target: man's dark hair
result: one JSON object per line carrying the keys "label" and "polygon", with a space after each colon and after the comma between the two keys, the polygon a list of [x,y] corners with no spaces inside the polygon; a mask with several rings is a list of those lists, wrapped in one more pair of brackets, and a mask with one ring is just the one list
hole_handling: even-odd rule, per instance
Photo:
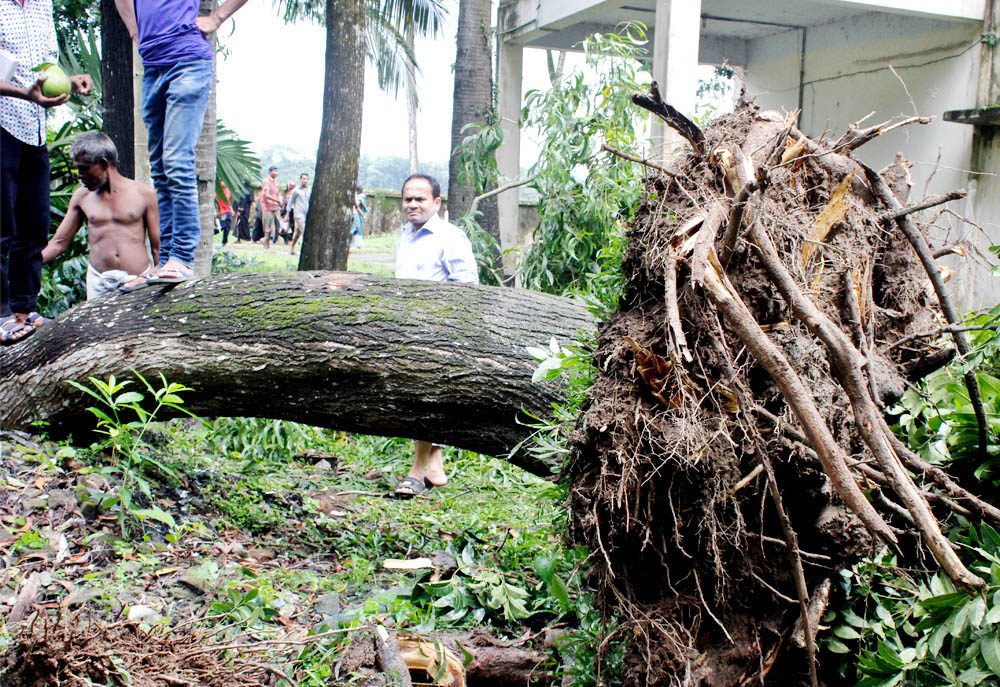
{"label": "man's dark hair", "polygon": [[303,177],[309,177],[309,174],[307,173],[303,173],[301,174],[300,175],[300,179]]}
{"label": "man's dark hair", "polygon": [[114,143],[105,133],[98,131],[91,131],[80,134],[71,145],[70,152],[71,159],[75,162],[79,161],[87,165],[105,162],[110,166],[118,167],[118,153]]}
{"label": "man's dark hair", "polygon": [[419,180],[421,179],[426,181],[430,184],[432,191],[432,198],[439,198],[441,195],[441,187],[439,182],[433,177],[429,175],[420,173],[416,173],[411,175],[404,180],[403,187],[404,189],[406,184],[413,180]]}
{"label": "man's dark hair", "polygon": [[278,169],[278,167],[274,165],[273,165],[269,167],[268,171],[269,173]]}

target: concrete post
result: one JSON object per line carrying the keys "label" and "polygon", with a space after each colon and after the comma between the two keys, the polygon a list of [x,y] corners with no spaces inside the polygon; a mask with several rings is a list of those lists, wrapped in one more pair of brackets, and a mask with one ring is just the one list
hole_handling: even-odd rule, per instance
{"label": "concrete post", "polygon": [[[989,246],[1000,242],[995,218],[1000,217],[1000,183],[997,176],[1000,171],[1000,134],[993,126],[976,126],[973,138],[966,213],[986,229],[982,231],[966,224],[959,225],[958,238],[969,242],[984,255],[988,255]],[[982,32],[985,39],[980,43],[980,69],[977,93],[977,105],[982,108],[1000,102],[1000,50],[995,39],[1000,33],[1000,1],[987,0]],[[950,286],[958,308],[966,310],[992,306],[1000,302],[1000,285],[991,276],[987,265],[981,264],[969,255],[955,263],[955,275]]]}
{"label": "concrete post", "polygon": [[[520,130],[519,125],[522,97],[523,46],[499,39],[498,94],[498,111],[503,137],[503,142],[496,154],[502,184],[518,180],[520,172]],[[530,240],[530,234],[519,235],[519,217],[518,188],[498,194],[499,226],[502,251],[518,247]],[[506,274],[512,274],[516,269],[516,256],[505,253],[503,269]]]}
{"label": "concrete post", "polygon": [[[663,99],[688,117],[693,117],[697,85],[697,74],[701,21],[701,0],[657,0],[653,41],[653,79],[657,82]],[[683,139],[663,124],[659,118],[653,116],[651,131],[654,155],[669,160],[676,147],[683,143]]]}

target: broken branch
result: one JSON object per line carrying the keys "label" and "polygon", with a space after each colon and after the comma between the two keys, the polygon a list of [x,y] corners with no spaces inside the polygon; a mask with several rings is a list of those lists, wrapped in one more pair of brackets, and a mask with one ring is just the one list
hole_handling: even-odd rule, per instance
{"label": "broken branch", "polygon": [[[961,189],[944,194],[927,197],[921,202],[896,210],[892,210],[881,214],[878,218],[880,222],[885,222],[890,221],[946,203],[967,197],[967,190]],[[950,246],[945,255],[954,252]]]}
{"label": "broken branch", "polygon": [[601,145],[601,149],[623,159],[641,164],[649,168],[660,172],[671,177],[675,177],[678,175],[664,167],[649,161],[649,160],[637,157],[615,148],[605,143]]}
{"label": "broken branch", "polygon": [[653,81],[650,87],[650,94],[633,93],[632,98],[633,103],[655,114],[690,143],[695,152],[701,155],[704,151],[704,134],[695,123],[673,107],[662,100],[657,82]]}

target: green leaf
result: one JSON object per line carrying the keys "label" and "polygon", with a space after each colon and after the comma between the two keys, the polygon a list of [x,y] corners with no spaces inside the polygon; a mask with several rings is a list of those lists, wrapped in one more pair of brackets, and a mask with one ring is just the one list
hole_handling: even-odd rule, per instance
{"label": "green leaf", "polygon": [[140,392],[130,391],[121,394],[115,399],[115,403],[118,405],[134,404],[142,401],[144,397]]}
{"label": "green leaf", "polygon": [[474,659],[473,654],[468,651],[458,640],[455,640],[455,644],[461,653],[462,657],[463,667],[467,667],[471,664]]}
{"label": "green leaf", "polygon": [[950,632],[952,636],[958,638],[963,634],[968,625],[970,609],[970,605],[966,604],[952,616],[950,624]]}
{"label": "green leaf", "polygon": [[856,628],[862,628],[866,626],[866,621],[856,614],[850,609],[843,609],[842,613],[844,620],[849,624]]}
{"label": "green leaf", "polygon": [[134,514],[142,520],[150,519],[167,525],[173,529],[177,527],[176,522],[172,515],[157,507],[145,509],[134,510]]}
{"label": "green leaf", "polygon": [[944,640],[949,635],[949,628],[947,624],[941,624],[931,634],[928,644],[930,653],[935,656],[940,655]]}
{"label": "green leaf", "polygon": [[983,637],[980,641],[980,653],[989,669],[993,672],[994,676],[1000,677],[1000,640],[995,633]]}
{"label": "green leaf", "polygon": [[563,613],[568,613],[572,611],[573,607],[568,590],[565,584],[558,575],[553,575],[548,586],[548,590],[557,601]]}
{"label": "green leaf", "polygon": [[971,627],[976,629],[980,628],[983,622],[986,610],[986,603],[984,598],[980,597],[976,597],[970,604],[969,617],[969,623]]}
{"label": "green leaf", "polygon": [[841,639],[852,640],[857,640],[861,638],[860,632],[851,627],[844,624],[833,629],[833,634]]}
{"label": "green leaf", "polygon": [[971,667],[958,675],[959,682],[963,685],[968,685],[972,687],[981,687],[983,684],[985,679],[994,676],[976,667]]}
{"label": "green leaf", "polygon": [[847,654],[851,652],[850,648],[846,645],[838,640],[834,639],[826,639],[826,648],[832,653],[839,654]]}
{"label": "green leaf", "polygon": [[[984,619],[985,623],[989,625],[997,624],[1000,620],[1000,605],[995,605],[990,608]],[[996,603],[995,599],[993,603]]]}

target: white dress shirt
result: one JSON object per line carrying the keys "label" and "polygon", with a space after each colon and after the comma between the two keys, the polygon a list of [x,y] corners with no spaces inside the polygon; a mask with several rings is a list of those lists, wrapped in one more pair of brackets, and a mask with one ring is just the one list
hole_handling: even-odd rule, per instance
{"label": "white dress shirt", "polygon": [[469,239],[461,229],[435,215],[416,232],[410,222],[403,229],[396,251],[395,276],[401,279],[413,279],[438,281],[478,283],[478,268]]}

